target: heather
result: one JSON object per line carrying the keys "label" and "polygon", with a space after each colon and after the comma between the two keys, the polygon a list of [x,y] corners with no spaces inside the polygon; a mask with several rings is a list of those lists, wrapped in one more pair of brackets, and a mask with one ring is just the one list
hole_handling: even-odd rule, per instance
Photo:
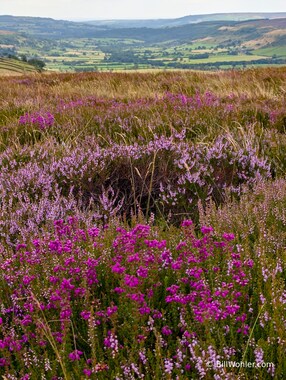
{"label": "heather", "polygon": [[[21,78],[1,78],[0,139],[0,282],[0,374],[9,379],[108,379],[184,379],[188,378],[223,379],[283,378],[286,370],[283,356],[285,352],[285,243],[286,239],[285,127],[285,91],[286,71],[282,68],[211,73],[183,72],[144,74],[103,73],[34,75]],[[255,362],[256,368],[226,368],[217,366],[217,362],[227,360]],[[262,367],[266,362],[274,365]]]}

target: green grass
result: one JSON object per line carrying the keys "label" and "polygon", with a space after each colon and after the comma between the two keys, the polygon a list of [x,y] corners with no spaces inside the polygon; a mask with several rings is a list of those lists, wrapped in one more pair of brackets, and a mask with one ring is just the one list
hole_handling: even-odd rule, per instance
{"label": "green grass", "polygon": [[286,57],[286,46],[277,46],[273,47],[269,47],[255,50],[254,53],[258,55],[264,56],[271,57],[274,55],[275,55],[278,57]]}
{"label": "green grass", "polygon": [[192,64],[220,62],[231,62],[248,61],[259,60],[264,58],[266,58],[260,55],[249,55],[241,54],[239,55],[212,55],[208,57],[210,58],[200,59],[189,59],[187,62]]}

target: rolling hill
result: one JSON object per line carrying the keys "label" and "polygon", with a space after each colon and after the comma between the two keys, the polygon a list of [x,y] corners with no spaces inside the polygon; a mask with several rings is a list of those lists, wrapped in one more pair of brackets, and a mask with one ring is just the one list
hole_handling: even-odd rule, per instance
{"label": "rolling hill", "polygon": [[261,19],[269,19],[286,18],[286,12],[280,12],[278,13],[220,13],[214,14],[192,15],[185,16],[180,18],[170,19],[166,19],[128,20],[96,20],[86,21],[85,23],[98,26],[112,28],[140,28],[144,27],[151,28],[155,28],[172,27],[209,21],[241,21]]}
{"label": "rolling hill", "polygon": [[[57,40],[66,38],[70,39],[81,38],[97,38],[134,39],[139,40],[145,43],[159,43],[170,41],[185,42],[208,38],[221,42],[230,39],[234,39],[241,43],[259,39],[265,40],[265,44],[269,43],[269,36],[272,44],[274,42],[286,33],[286,15],[281,13],[276,15],[285,16],[285,18],[279,18],[265,19],[241,21],[227,20],[206,21],[190,23],[190,16],[180,19],[178,19],[183,25],[151,28],[151,27],[112,28],[103,25],[99,26],[88,24],[68,21],[56,20],[45,18],[0,16],[0,30],[11,34],[0,35],[0,44],[11,42],[16,32],[18,37],[27,38],[36,40]],[[218,18],[221,16],[214,15]]]}
{"label": "rolling hill", "polygon": [[146,24],[144,20],[128,22],[129,27],[119,21],[114,21],[109,25],[56,20],[44,18],[0,16],[0,56],[9,55],[24,56],[44,60],[48,69],[58,71],[80,71],[159,68],[212,68],[222,66],[226,68],[237,66],[241,67],[258,64],[277,64],[282,65],[286,63],[285,51],[286,43],[286,13],[266,14],[257,13],[253,14],[226,14],[187,16],[179,19],[165,20],[159,25],[156,20],[150,20],[152,24]]}
{"label": "rolling hill", "polygon": [[0,58],[0,75],[13,75],[29,73],[37,72],[36,68],[28,63],[13,59],[7,58]]}

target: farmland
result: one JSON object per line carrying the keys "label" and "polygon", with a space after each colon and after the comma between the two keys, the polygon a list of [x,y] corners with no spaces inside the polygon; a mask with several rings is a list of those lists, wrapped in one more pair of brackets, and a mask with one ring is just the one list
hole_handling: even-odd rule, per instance
{"label": "farmland", "polygon": [[5,75],[5,74],[9,75],[14,74],[14,75],[18,74],[21,75],[27,73],[31,73],[36,72],[36,68],[33,66],[27,63],[17,60],[10,59],[0,58],[0,75]]}
{"label": "farmland", "polygon": [[285,50],[286,18],[263,19],[258,15],[258,20],[244,20],[245,15],[231,15],[220,18],[216,17],[203,17],[201,21],[191,23],[188,18],[161,21],[137,21],[108,23],[98,22],[81,23],[43,18],[0,16],[0,55],[42,59],[46,65],[46,70],[53,71],[69,72],[158,69],[201,69],[208,70],[250,67],[264,65],[282,65],[286,63]]}
{"label": "farmland", "polygon": [[[285,178],[286,162],[286,68],[263,68],[214,72],[182,71],[135,73],[55,73],[0,77],[0,375],[5,379],[122,379],[285,379],[286,316],[286,182]],[[226,361],[251,364],[231,367],[219,364]]]}

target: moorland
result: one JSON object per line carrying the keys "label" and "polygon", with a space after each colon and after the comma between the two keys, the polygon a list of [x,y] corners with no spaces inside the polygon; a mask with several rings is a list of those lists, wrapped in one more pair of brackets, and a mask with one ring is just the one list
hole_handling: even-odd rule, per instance
{"label": "moorland", "polygon": [[267,68],[210,72],[180,71],[141,73],[32,73],[22,76],[0,76],[0,377],[10,380],[67,379],[261,379],[283,379],[286,375],[285,349],[286,345],[286,182],[285,178],[286,158],[286,68]]}

